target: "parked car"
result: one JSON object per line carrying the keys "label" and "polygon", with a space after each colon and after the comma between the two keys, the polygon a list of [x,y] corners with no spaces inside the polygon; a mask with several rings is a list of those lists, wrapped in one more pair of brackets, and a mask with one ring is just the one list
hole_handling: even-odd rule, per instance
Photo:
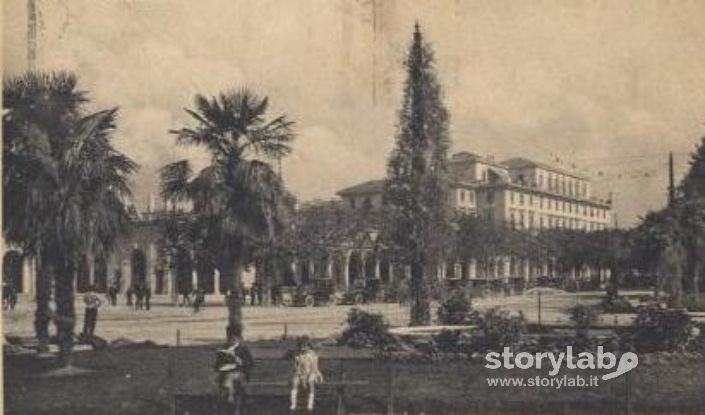
{"label": "parked car", "polygon": [[335,302],[335,295],[333,281],[330,279],[315,279],[312,283],[293,287],[283,287],[283,301],[285,305],[310,307],[317,306],[323,306],[331,304]]}
{"label": "parked car", "polygon": [[384,291],[381,286],[381,283],[377,280],[369,280],[365,283],[361,282],[355,285],[341,296],[342,297],[339,303],[349,305],[361,305],[367,303],[379,301],[384,301]]}

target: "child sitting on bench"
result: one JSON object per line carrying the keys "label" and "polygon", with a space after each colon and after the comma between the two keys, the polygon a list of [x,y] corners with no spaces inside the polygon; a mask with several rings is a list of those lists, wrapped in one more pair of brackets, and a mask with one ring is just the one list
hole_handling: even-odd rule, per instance
{"label": "child sitting on bench", "polygon": [[315,396],[315,384],[323,382],[323,377],[319,369],[318,362],[319,359],[308,336],[303,336],[297,339],[297,346],[296,350],[287,354],[287,356],[293,363],[291,378],[290,403],[290,410],[294,411],[297,407],[297,396],[300,389],[306,389],[308,393],[307,407],[308,411],[313,411]]}

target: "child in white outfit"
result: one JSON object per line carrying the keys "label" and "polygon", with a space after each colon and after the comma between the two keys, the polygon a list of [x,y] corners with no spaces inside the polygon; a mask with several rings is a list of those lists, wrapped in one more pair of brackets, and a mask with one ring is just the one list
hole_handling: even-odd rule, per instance
{"label": "child in white outfit", "polygon": [[300,389],[306,389],[308,393],[307,407],[308,411],[313,411],[315,396],[315,384],[323,382],[323,377],[319,369],[318,362],[319,358],[313,348],[310,340],[306,335],[298,339],[297,350],[290,356],[293,362],[290,398],[290,410],[295,410],[297,406],[297,396]]}

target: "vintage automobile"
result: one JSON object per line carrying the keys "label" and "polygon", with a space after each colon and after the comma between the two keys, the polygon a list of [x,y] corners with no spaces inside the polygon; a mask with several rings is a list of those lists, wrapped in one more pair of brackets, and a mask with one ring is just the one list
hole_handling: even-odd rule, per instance
{"label": "vintage automobile", "polygon": [[367,280],[366,283],[360,282],[353,285],[348,291],[343,294],[339,304],[352,305],[359,305],[372,302],[384,301],[384,293],[379,280]]}
{"label": "vintage automobile", "polygon": [[284,305],[295,306],[303,306],[308,307],[329,305],[335,303],[335,293],[333,279],[316,279],[308,284],[303,284],[296,286],[282,287],[282,296]]}

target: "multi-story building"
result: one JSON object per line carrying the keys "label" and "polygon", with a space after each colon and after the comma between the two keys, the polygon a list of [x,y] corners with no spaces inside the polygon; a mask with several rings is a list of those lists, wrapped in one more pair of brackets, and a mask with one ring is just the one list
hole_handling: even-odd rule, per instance
{"label": "multi-story building", "polygon": [[[545,164],[522,158],[514,158],[499,162],[467,152],[454,154],[449,161],[449,171],[451,178],[451,203],[455,208],[498,223],[529,230],[548,229],[580,229],[588,231],[602,230],[612,226],[611,202],[592,197],[591,183],[588,178]],[[350,209],[382,208],[384,180],[374,180],[341,190],[338,194]]]}
{"label": "multi-story building", "polygon": [[[546,164],[522,158],[513,158],[500,162],[467,152],[452,155],[449,161],[449,172],[451,181],[450,203],[457,210],[506,226],[531,232],[548,229],[565,229],[595,231],[609,228],[612,224],[611,202],[593,197],[590,180],[586,177]],[[439,278],[466,278],[472,280],[492,280],[508,282],[512,280],[519,285],[524,284],[538,276],[550,276],[559,273],[550,257],[540,260],[499,255],[491,260],[471,258],[453,259],[439,267]],[[338,194],[348,209],[381,209],[383,204],[384,180],[373,180],[341,190]],[[598,272],[602,280],[606,277],[601,270],[582,269],[570,270],[570,274],[586,274],[591,278]]]}
{"label": "multi-story building", "polygon": [[[581,229],[588,232],[611,227],[611,202],[594,198],[589,179],[548,165],[521,158],[514,158],[500,162],[462,151],[449,159],[451,182],[450,202],[455,209],[487,219],[499,224],[527,230],[554,229]],[[250,281],[261,276],[269,284],[305,284],[316,278],[332,278],[338,289],[343,290],[362,281],[377,280],[389,284],[408,275],[408,268],[394,260],[378,242],[372,212],[383,209],[385,180],[372,180],[341,190],[339,201],[302,203],[299,209],[299,221],[308,221],[318,234],[316,242],[325,245],[324,252],[309,253],[303,248],[289,267],[277,273],[252,268],[245,279]],[[216,269],[185,249],[167,256],[161,232],[162,224],[169,212],[187,212],[189,207],[164,206],[164,210],[156,209],[152,200],[146,212],[134,213],[134,232],[120,240],[108,259],[88,261],[77,271],[76,287],[79,292],[92,283],[102,289],[117,280],[123,290],[135,283],[147,283],[155,294],[174,294],[198,286],[210,293],[222,292],[229,286]],[[465,278],[471,280],[528,281],[539,275],[551,275],[556,273],[550,261],[537,262],[524,258],[498,256],[489,263],[473,258],[453,258],[439,265],[438,278]],[[31,293],[35,290],[36,268],[33,260],[17,250],[9,249],[4,253],[3,280],[11,281],[20,292]]]}

